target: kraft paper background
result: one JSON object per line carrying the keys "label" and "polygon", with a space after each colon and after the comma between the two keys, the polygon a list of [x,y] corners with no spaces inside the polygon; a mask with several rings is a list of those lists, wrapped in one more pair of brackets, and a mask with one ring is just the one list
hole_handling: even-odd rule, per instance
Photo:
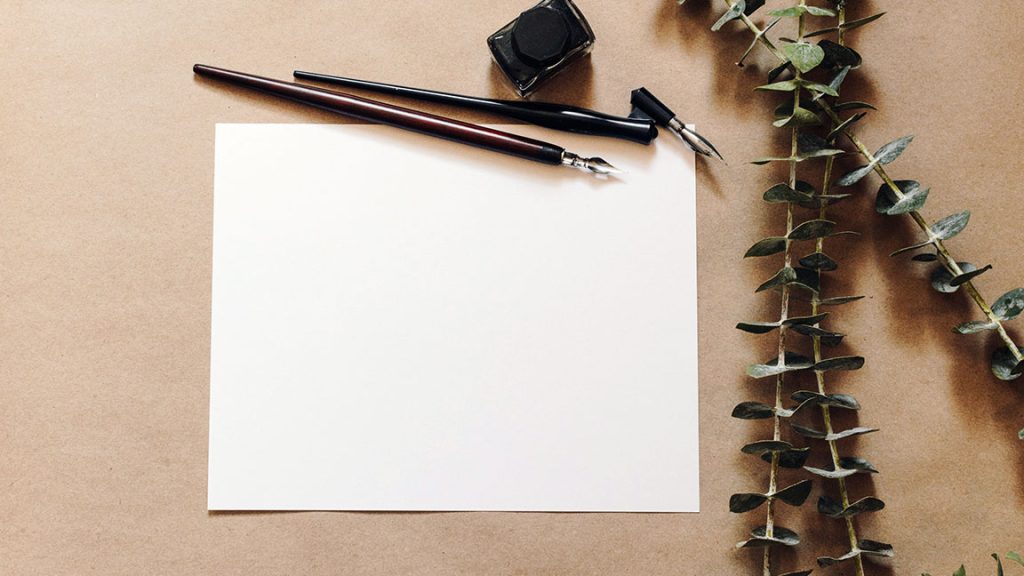
{"label": "kraft paper background", "polygon": [[[484,39],[530,3],[509,1],[159,2],[2,0],[0,4],[0,507],[0,574],[754,574],[760,555],[731,547],[764,517],[760,511],[741,517],[726,511],[730,493],[765,489],[765,466],[737,448],[769,433],[767,424],[734,420],[728,414],[743,399],[768,399],[768,387],[743,376],[744,365],[772,357],[771,340],[737,332],[736,321],[766,319],[778,312],[774,297],[753,295],[753,288],[773,271],[769,264],[740,259],[749,244],[780,229],[781,211],[759,203],[760,193],[783,174],[744,161],[785,147],[783,134],[769,126],[776,97],[754,92],[768,61],[762,55],[743,71],[732,65],[750,37],[733,27],[714,35],[708,29],[721,10],[704,2],[579,0],[599,39],[590,60],[549,84],[538,96],[625,114],[630,90],[644,84],[712,138],[731,162],[698,167],[702,513],[698,514],[298,513],[208,514],[206,508],[213,151],[215,122],[336,122],[338,118],[192,78],[196,61],[283,78],[300,68],[472,94],[511,97],[485,49]],[[887,255],[917,237],[907,222],[873,214],[874,176],[843,209],[842,223],[864,234],[858,239],[829,242],[843,267],[831,284],[833,294],[865,293],[867,300],[835,310],[835,326],[849,333],[847,351],[868,357],[866,369],[832,380],[864,404],[859,421],[883,430],[845,446],[875,463],[881,475],[852,482],[855,496],[874,490],[889,506],[859,521],[862,536],[894,543],[898,555],[890,570],[872,568],[870,574],[949,573],[964,561],[974,574],[994,573],[989,552],[1024,548],[1024,445],[1015,435],[1024,424],[1024,389],[991,378],[987,365],[994,337],[953,335],[949,327],[979,315],[963,296],[940,296],[926,287],[927,269]],[[1024,70],[1016,54],[1024,5],[1002,0],[945,3],[879,0],[851,3],[851,18],[886,9],[884,20],[849,37],[866,61],[846,90],[881,107],[858,130],[872,148],[910,132],[918,137],[892,172],[932,186],[929,219],[970,208],[973,226],[949,245],[964,260],[997,266],[977,283],[990,300],[1024,282],[1021,235],[1024,159]],[[801,511],[780,507],[780,524],[801,531],[808,543],[780,557],[783,569],[810,566],[818,553],[843,553],[841,523],[817,517],[812,504],[826,483],[820,483]],[[850,574],[850,566],[818,573]]]}

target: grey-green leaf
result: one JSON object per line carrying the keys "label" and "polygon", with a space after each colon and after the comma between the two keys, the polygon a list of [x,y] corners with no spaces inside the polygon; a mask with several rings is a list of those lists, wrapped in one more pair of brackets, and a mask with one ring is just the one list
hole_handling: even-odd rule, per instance
{"label": "grey-green leaf", "polygon": [[766,334],[778,328],[780,324],[777,322],[741,322],[736,325],[736,329],[753,334]]}
{"label": "grey-green leaf", "polygon": [[970,271],[966,271],[959,275],[955,276],[949,280],[949,286],[957,287],[992,269],[992,265],[986,265],[985,267]]}
{"label": "grey-green leaf", "polygon": [[884,509],[885,505],[883,501],[877,498],[871,497],[865,497],[855,502],[844,508],[842,503],[825,496],[820,496],[818,503],[818,511],[826,516],[837,519],[851,517],[867,512],[875,512]]}
{"label": "grey-green leaf", "polygon": [[973,334],[989,330],[993,330],[997,328],[996,324],[988,321],[969,321],[961,324],[953,328],[953,331],[960,334]]}
{"label": "grey-green leaf", "polygon": [[[954,278],[952,274],[943,266],[939,266],[933,272],[930,277],[932,288],[941,293],[954,293],[959,289],[959,285],[954,285],[951,283]],[[962,272],[969,273],[977,270],[976,266],[968,262],[957,262],[958,265]]]}
{"label": "grey-green leaf", "polygon": [[819,46],[804,42],[788,44],[783,47],[783,52],[794,66],[803,73],[808,73],[820,64],[824,58],[824,52]]}
{"label": "grey-green leaf", "polygon": [[852,302],[857,301],[864,298],[864,296],[845,296],[841,297],[835,297],[823,299],[819,301],[819,305],[824,306],[833,306],[840,305]]}
{"label": "grey-green leaf", "polygon": [[741,449],[742,453],[753,454],[759,454],[775,452],[781,452],[793,449],[793,446],[787,442],[775,440],[763,440],[746,444]]}
{"label": "grey-green leaf", "polygon": [[863,367],[865,361],[864,357],[858,356],[845,356],[843,357],[837,357],[826,359],[813,365],[813,370],[817,372],[833,371],[846,370],[844,371],[857,370]]}
{"label": "grey-green leaf", "polygon": [[1024,559],[1019,553],[1015,552],[1009,552],[1006,554],[1006,558],[1015,562],[1023,566],[1024,566]]}
{"label": "grey-green leaf", "polygon": [[755,292],[760,292],[785,285],[793,282],[797,280],[797,272],[791,267],[784,267],[770,279],[766,281],[757,288]]}
{"label": "grey-green leaf", "polygon": [[812,201],[813,195],[796,190],[783,183],[779,183],[763,193],[763,197],[764,201],[770,203],[798,203]]}
{"label": "grey-green leaf", "polygon": [[731,496],[729,502],[729,511],[735,513],[744,513],[755,509],[768,500],[765,495],[756,493],[738,493]]}
{"label": "grey-green leaf", "polygon": [[877,150],[874,156],[878,163],[885,165],[892,163],[903,153],[912,141],[915,136],[911,135],[902,137],[888,143]]}
{"label": "grey-green leaf", "polygon": [[763,378],[791,371],[805,370],[813,366],[813,362],[808,358],[787,351],[784,357],[784,362],[780,362],[777,357],[763,364],[749,366],[746,373],[753,378]]}
{"label": "grey-green leaf", "polygon": [[949,239],[956,236],[965,229],[969,221],[971,215],[970,211],[964,211],[944,218],[940,220],[931,226],[932,234],[942,240]]}
{"label": "grey-green leaf", "polygon": [[805,34],[805,37],[810,37],[837,32],[841,29],[845,31],[851,30],[861,26],[865,25],[878,19],[885,15],[885,11],[871,16],[847,22],[842,25],[843,26],[832,27]]}
{"label": "grey-green leaf", "polygon": [[996,317],[1003,321],[1009,321],[1014,319],[1024,312],[1024,288],[1017,288],[1001,296],[992,306],[992,310]]}
{"label": "grey-green leaf", "polygon": [[[810,449],[808,446],[803,448],[796,448],[782,452],[774,453],[777,454],[780,467],[788,469],[799,469],[803,467],[809,457]],[[771,462],[773,458],[773,453],[765,453],[761,455],[761,459],[767,462]]]}
{"label": "grey-green leaf", "polygon": [[[867,115],[864,111],[853,115],[845,120],[840,124],[834,127],[829,133],[826,138],[827,140],[832,141],[845,130],[861,120]],[[848,68],[844,68],[846,71]]]}
{"label": "grey-green leaf", "polygon": [[788,238],[791,240],[808,240],[820,238],[828,236],[833,230],[835,226],[835,222],[820,219],[816,219],[801,223],[789,233]]}
{"label": "grey-green leaf", "polygon": [[784,251],[786,246],[786,238],[782,237],[769,237],[759,241],[749,248],[744,255],[744,258],[757,257],[761,257],[776,254]]}
{"label": "grey-green leaf", "polygon": [[835,271],[838,267],[838,263],[832,258],[821,252],[815,252],[800,259],[799,264],[806,268],[822,271]]}
{"label": "grey-green leaf", "polygon": [[999,347],[993,354],[991,362],[991,368],[994,375],[1001,380],[1010,381],[1019,378],[1024,367],[1024,362],[1018,361],[1008,347]]}
{"label": "grey-green leaf", "polygon": [[802,480],[775,493],[771,497],[784,502],[792,506],[800,506],[805,502],[811,491],[814,483],[810,480]]}
{"label": "grey-green leaf", "polygon": [[712,26],[711,31],[719,31],[724,25],[731,21],[739,18],[745,12],[746,6],[745,0],[736,0],[736,1],[725,14],[723,14],[719,20]]}
{"label": "grey-green leaf", "polygon": [[895,194],[888,184],[883,184],[880,188],[876,197],[876,211],[883,214],[892,215],[906,214],[911,212],[920,210],[925,204],[929,193],[929,189],[922,189],[919,182],[911,180],[898,180],[894,182],[903,194],[902,198],[897,199]]}
{"label": "grey-green leaf", "polygon": [[742,402],[733,409],[731,416],[735,418],[747,420],[754,420],[771,418],[775,412],[774,408],[765,404],[757,402]]}
{"label": "grey-green leaf", "polygon": [[864,178],[874,169],[875,165],[873,164],[869,164],[855,169],[841,177],[836,184],[841,187],[852,186]]}

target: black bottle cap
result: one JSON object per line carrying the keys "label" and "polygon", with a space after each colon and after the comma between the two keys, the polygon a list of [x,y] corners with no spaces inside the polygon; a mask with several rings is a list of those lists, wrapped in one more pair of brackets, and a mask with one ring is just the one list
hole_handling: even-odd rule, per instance
{"label": "black bottle cap", "polygon": [[536,66],[545,66],[555,63],[564,56],[570,37],[570,28],[563,15],[559,12],[548,7],[535,7],[520,14],[511,33],[512,47],[520,58]]}

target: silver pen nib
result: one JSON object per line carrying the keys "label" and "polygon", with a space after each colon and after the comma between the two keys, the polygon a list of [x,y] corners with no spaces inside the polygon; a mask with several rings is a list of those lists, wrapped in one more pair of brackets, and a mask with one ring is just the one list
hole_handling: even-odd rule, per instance
{"label": "silver pen nib", "polygon": [[724,161],[724,159],[715,147],[705,138],[696,132],[688,128],[675,117],[668,123],[668,127],[681,138],[688,147],[696,153],[708,157],[715,156]]}
{"label": "silver pen nib", "polygon": [[562,155],[562,165],[578,168],[592,173],[598,175],[606,176],[607,175],[623,173],[624,172],[599,157],[583,158],[576,154],[565,150]]}

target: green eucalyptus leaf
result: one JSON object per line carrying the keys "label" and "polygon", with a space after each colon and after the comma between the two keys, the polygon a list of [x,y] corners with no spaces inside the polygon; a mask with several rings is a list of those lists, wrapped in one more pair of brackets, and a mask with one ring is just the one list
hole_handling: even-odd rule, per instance
{"label": "green eucalyptus leaf", "polygon": [[779,327],[779,323],[775,322],[741,322],[736,325],[736,329],[753,334],[765,334],[771,332]]}
{"label": "green eucalyptus leaf", "polygon": [[953,576],[966,576],[966,573],[965,566],[961,564],[960,568],[953,573]]}
{"label": "green eucalyptus leaf", "polygon": [[764,192],[763,197],[764,201],[770,203],[799,203],[809,201],[813,199],[812,195],[789,187],[787,184],[781,183],[776,185]]}
{"label": "green eucalyptus leaf", "polygon": [[757,257],[761,257],[776,254],[784,251],[786,247],[787,241],[785,237],[769,237],[759,241],[749,248],[744,255],[744,258]]}
{"label": "green eucalyptus leaf", "polygon": [[840,26],[826,28],[805,34],[805,38],[835,33],[841,30],[848,31],[870,23],[884,16],[885,12],[883,12],[871,16],[847,22]]}
{"label": "green eucalyptus leaf", "polygon": [[1024,362],[1018,361],[1008,347],[1000,347],[994,351],[991,362],[991,369],[994,375],[1001,380],[1010,381],[1019,378],[1024,368]]}
{"label": "green eucalyptus leaf", "polygon": [[760,292],[795,282],[797,279],[797,274],[794,268],[788,267],[784,267],[771,278],[759,286],[755,292]]}
{"label": "green eucalyptus leaf", "polygon": [[805,325],[811,325],[816,324],[828,316],[828,313],[815,314],[815,315],[799,317],[791,317],[784,321],[783,324],[788,326]]}
{"label": "green eucalyptus leaf", "polygon": [[875,512],[884,509],[885,505],[883,501],[877,498],[871,497],[865,497],[855,502],[844,508],[842,503],[825,496],[820,496],[818,503],[818,511],[824,515],[836,519],[853,517],[866,512]]}
{"label": "green eucalyptus leaf", "polygon": [[835,226],[835,222],[819,219],[815,219],[801,223],[788,233],[788,239],[798,241],[809,240],[826,237],[832,232]]}
{"label": "green eucalyptus leaf", "polygon": [[953,328],[953,331],[960,334],[973,334],[989,330],[994,330],[997,326],[996,324],[988,321],[972,321],[963,323]]}
{"label": "green eucalyptus leaf", "polygon": [[[769,83],[773,82],[783,74],[789,70],[789,62],[787,61],[777,66],[769,71],[767,78]],[[776,23],[780,20],[776,20],[775,23]]]}
{"label": "green eucalyptus leaf", "polygon": [[[954,277],[945,267],[939,266],[933,272],[930,277],[932,288],[941,293],[955,293],[959,288],[959,284],[955,285],[952,284]],[[959,268],[965,273],[969,273],[977,270],[976,266],[968,262],[957,262]]]}
{"label": "green eucalyptus leaf", "polygon": [[746,4],[745,0],[736,0],[736,1],[727,12],[722,15],[716,23],[712,26],[711,31],[719,31],[724,25],[733,20],[740,18],[745,12],[746,8]]}
{"label": "green eucalyptus leaf", "polygon": [[784,573],[777,576],[809,576],[814,570],[799,570],[801,571],[796,571]]}
{"label": "green eucalyptus leaf", "polygon": [[849,395],[841,394],[831,394],[825,395],[811,391],[799,391],[791,395],[792,400],[802,403],[813,401],[815,405],[825,405],[834,408],[838,408],[854,410],[859,410],[861,406],[855,398]]}
{"label": "green eucalyptus leaf", "polygon": [[890,164],[896,160],[906,149],[912,141],[915,136],[912,135],[899,138],[888,143],[880,148],[875,152],[874,156],[878,163],[885,165]]}
{"label": "green eucalyptus leaf", "polygon": [[832,107],[835,112],[839,112],[853,110],[864,109],[877,110],[877,108],[867,102],[859,101],[851,101],[848,102],[837,104]]}
{"label": "green eucalyptus leaf", "polygon": [[741,449],[742,453],[752,454],[762,454],[768,452],[780,452],[793,449],[793,446],[787,442],[775,440],[763,440],[746,444]]}
{"label": "green eucalyptus leaf", "polygon": [[771,91],[792,92],[798,90],[801,86],[801,81],[794,79],[784,81],[776,82],[756,87],[755,91]]}
{"label": "green eucalyptus leaf", "polygon": [[835,17],[836,13],[833,11],[828,9],[815,6],[808,5],[804,7],[810,15],[822,17]]}
{"label": "green eucalyptus leaf", "polygon": [[796,507],[801,506],[806,500],[812,489],[814,483],[810,480],[803,480],[774,493],[771,497]]}
{"label": "green eucalyptus leaf", "polygon": [[748,367],[747,374],[751,377],[759,379],[792,371],[805,370],[812,367],[813,363],[809,358],[790,352],[786,352],[781,363],[779,358],[774,358],[762,364],[752,365]]}
{"label": "green eucalyptus leaf", "polygon": [[878,473],[877,469],[866,460],[861,458],[851,457],[844,457],[840,459],[840,469],[835,469],[830,465],[824,468],[820,468],[804,466],[804,470],[815,475],[831,479],[845,478],[860,473]]}
{"label": "green eucalyptus leaf", "polygon": [[826,137],[826,140],[833,141],[845,130],[861,120],[866,116],[866,112],[859,112],[848,118],[838,125],[833,128]]}
{"label": "green eucalyptus leaf", "polygon": [[965,229],[969,221],[971,215],[970,211],[964,211],[959,213],[948,216],[940,220],[931,226],[931,231],[933,235],[941,240],[946,240],[955,237]]}
{"label": "green eucalyptus leaf", "polygon": [[1004,576],[1004,571],[1001,560],[998,554],[994,553],[990,555],[996,560],[997,564],[997,576]]}
{"label": "green eucalyptus leaf", "polygon": [[818,292],[819,288],[820,279],[817,271],[804,268],[797,268],[795,271],[797,279],[789,284],[794,287],[801,288],[815,294]]}
{"label": "green eucalyptus leaf", "polygon": [[824,306],[833,306],[840,305],[860,300],[864,298],[864,296],[844,296],[842,297],[835,297],[823,299],[819,301],[819,305]]}
{"label": "green eucalyptus leaf", "polygon": [[866,473],[877,473],[878,471],[872,464],[863,458],[853,457],[844,457],[840,459],[840,467],[844,469],[853,470]]}
{"label": "green eucalyptus leaf", "polygon": [[782,51],[793,65],[802,73],[808,73],[820,64],[824,58],[824,51],[819,46],[804,42],[797,42],[783,46]]}
{"label": "green eucalyptus leaf", "polygon": [[861,180],[873,171],[875,167],[875,164],[870,164],[856,168],[841,177],[836,184],[841,187],[852,186]]}
{"label": "green eucalyptus leaf", "polygon": [[862,63],[862,56],[850,47],[841,45],[830,40],[821,40],[818,45],[824,52],[823,66],[828,69],[835,70],[846,68],[854,69],[859,68]]}
{"label": "green eucalyptus leaf", "polygon": [[[782,452],[775,453],[778,457],[779,466],[786,469],[798,469],[803,468],[809,456],[810,450],[808,446],[803,448],[796,448]],[[767,462],[771,462],[773,458],[773,453],[766,453],[761,455],[761,459]]]}
{"label": "green eucalyptus leaf", "polygon": [[851,551],[841,556],[837,557],[822,556],[817,558],[818,565],[822,567],[827,567],[847,561],[860,556],[860,550],[851,550]]}
{"label": "green eucalyptus leaf", "polygon": [[768,497],[762,494],[752,493],[738,493],[731,496],[729,502],[729,511],[735,513],[744,513],[755,509],[768,500]]}
{"label": "green eucalyptus leaf", "polygon": [[751,15],[765,4],[766,0],[747,0],[746,4],[745,15],[749,16]]}
{"label": "green eucalyptus leaf", "polygon": [[930,189],[922,189],[919,182],[911,180],[898,180],[894,182],[904,196],[898,200],[894,191],[886,183],[881,186],[876,197],[876,212],[891,215],[905,214],[919,210],[925,205]]}
{"label": "green eucalyptus leaf", "polygon": [[1009,321],[1014,319],[1024,312],[1024,288],[1017,288],[1001,296],[992,306],[992,311],[996,317],[1003,321]]}
{"label": "green eucalyptus leaf", "polygon": [[858,541],[858,547],[863,554],[882,557],[894,557],[894,548],[889,544],[866,539]]}
{"label": "green eucalyptus leaf", "polygon": [[891,253],[890,256],[893,257],[903,253],[916,250],[932,245],[934,241],[930,239],[925,241],[909,246],[899,249]]}
{"label": "green eucalyptus leaf", "polygon": [[832,258],[821,252],[815,252],[800,259],[799,264],[806,268],[822,271],[833,271],[838,269],[838,263]]}
{"label": "green eucalyptus leaf", "polygon": [[1015,552],[1009,552],[1006,554],[1006,558],[1019,564],[1024,566],[1024,559],[1019,553]]}
{"label": "green eucalyptus leaf", "polygon": [[791,547],[799,544],[800,540],[799,536],[794,531],[778,526],[774,526],[772,536],[767,536],[767,526],[760,526],[751,532],[753,538],[745,542],[741,542],[737,547],[745,548],[750,547],[764,547],[779,544]]}
{"label": "green eucalyptus leaf", "polygon": [[777,118],[773,123],[774,127],[794,126],[798,127],[817,126],[822,124],[820,117],[814,112],[803,107],[797,107],[790,115]]}
{"label": "green eucalyptus leaf", "polygon": [[798,325],[791,328],[797,333],[802,335],[819,339],[822,345],[830,347],[838,346],[846,336],[841,333],[825,330],[816,326]]}
{"label": "green eucalyptus leaf", "polygon": [[849,437],[866,434],[878,431],[879,429],[863,427],[857,427],[829,434],[823,431],[818,430],[805,426],[796,424],[792,424],[793,430],[802,436],[809,438],[830,441],[840,440]]}
{"label": "green eucalyptus leaf", "polygon": [[733,409],[731,416],[735,418],[746,420],[754,420],[765,419],[773,417],[775,412],[774,408],[765,404],[757,402],[742,402]]}
{"label": "green eucalyptus leaf", "polygon": [[970,281],[974,278],[992,269],[992,265],[986,265],[985,267],[971,271],[967,271],[950,279],[948,284],[951,286],[957,287]]}
{"label": "green eucalyptus leaf", "polygon": [[787,17],[792,18],[804,15],[807,11],[805,6],[797,5],[775,10],[769,12],[769,15],[782,18]]}
{"label": "green eucalyptus leaf", "polygon": [[934,262],[938,260],[937,254],[931,253],[921,253],[923,254],[918,254],[912,257],[912,261],[925,262]]}
{"label": "green eucalyptus leaf", "polygon": [[826,359],[814,364],[813,370],[817,372],[834,371],[844,371],[857,370],[863,367],[865,360],[862,356],[845,356]]}

